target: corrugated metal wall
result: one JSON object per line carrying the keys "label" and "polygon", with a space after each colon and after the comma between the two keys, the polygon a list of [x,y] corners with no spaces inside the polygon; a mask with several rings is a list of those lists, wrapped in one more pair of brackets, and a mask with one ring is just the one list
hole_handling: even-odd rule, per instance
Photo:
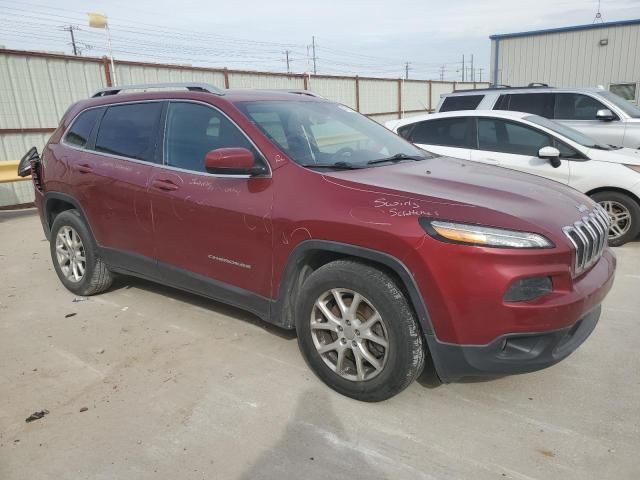
{"label": "corrugated metal wall", "polygon": [[[640,25],[623,25],[550,33],[535,34],[524,36],[503,38],[492,40],[491,79],[494,79],[496,41],[498,41],[498,83],[512,85],[526,85],[532,82],[541,82],[560,87],[593,87],[599,85],[608,88],[611,83],[640,82]],[[636,86],[636,104],[640,95],[640,85]],[[600,45],[600,40],[607,40],[607,45]]]}
{"label": "corrugated metal wall", "polygon": [[[65,111],[73,102],[87,97],[107,85],[107,77],[114,78],[106,59],[4,50],[0,50],[0,161],[18,159],[33,145],[41,148]],[[377,121],[382,122],[407,115],[425,112],[437,105],[440,95],[456,89],[456,82],[447,82],[369,78],[370,77],[319,76],[305,77],[300,74],[281,74],[200,68],[196,67],[133,62],[116,62],[117,84],[131,84],[169,82],[205,82],[224,88],[309,89],[331,100],[345,104],[366,114]],[[487,84],[477,84],[478,89]],[[466,88],[474,88],[473,83]]]}

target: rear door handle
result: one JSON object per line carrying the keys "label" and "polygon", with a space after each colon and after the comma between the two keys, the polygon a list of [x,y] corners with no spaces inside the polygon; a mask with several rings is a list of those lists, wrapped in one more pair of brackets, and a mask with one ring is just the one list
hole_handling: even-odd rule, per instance
{"label": "rear door handle", "polygon": [[79,172],[84,174],[87,173],[91,173],[93,172],[93,168],[88,164],[84,163],[82,164],[77,164],[75,167],[75,169]]}
{"label": "rear door handle", "polygon": [[152,186],[157,189],[165,191],[175,191],[179,189],[179,186],[170,180],[166,179],[157,179],[152,181]]}

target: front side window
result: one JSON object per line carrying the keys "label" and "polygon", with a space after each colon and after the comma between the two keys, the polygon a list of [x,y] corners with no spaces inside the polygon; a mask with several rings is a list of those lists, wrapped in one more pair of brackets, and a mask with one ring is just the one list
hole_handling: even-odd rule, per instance
{"label": "front side window", "polygon": [[236,126],[221,112],[211,107],[201,104],[186,102],[170,102],[167,111],[164,151],[165,163],[170,166],[197,172],[206,172],[204,160],[209,151],[224,148],[237,147],[249,149],[257,159],[258,154],[252,144]]}
{"label": "front side window", "polygon": [[602,103],[587,95],[571,93],[557,93],[556,96],[554,118],[562,120],[596,120],[596,113],[599,110],[608,108],[602,104]]}
{"label": "front side window", "polygon": [[292,160],[299,164],[309,167],[344,168],[359,168],[373,166],[370,162],[377,161],[393,156],[400,156],[388,161],[393,161],[405,156],[428,158],[426,152],[415,147],[386,128],[345,106],[323,101],[300,100],[296,101],[277,101],[254,101],[237,103],[238,108],[276,145]]}
{"label": "front side window", "polygon": [[95,151],[147,161],[153,161],[159,122],[162,106],[162,102],[151,102],[147,103],[137,103],[112,106],[108,108],[101,121],[95,144]]}
{"label": "front side window", "polygon": [[467,110],[475,110],[483,99],[483,95],[459,95],[455,96],[450,96],[445,98],[438,112],[454,111]]}
{"label": "front side window", "polygon": [[469,117],[458,117],[424,121],[416,124],[409,137],[410,141],[418,144],[437,145],[464,148],[474,148],[474,144],[472,132],[472,119]]}
{"label": "front side window", "polygon": [[501,95],[493,110],[503,110],[516,111],[534,114],[549,118],[553,118],[554,108],[554,94],[550,93],[524,93],[520,94],[507,94]]}
{"label": "front side window", "polygon": [[94,109],[88,110],[82,113],[76,118],[64,139],[66,143],[80,147],[85,147],[88,141],[96,121],[103,109]]}
{"label": "front side window", "polygon": [[534,129],[518,124],[499,119],[487,118],[478,118],[478,144],[480,150],[492,151],[506,153],[533,156],[537,156],[540,148],[553,145],[553,140],[549,135]]}

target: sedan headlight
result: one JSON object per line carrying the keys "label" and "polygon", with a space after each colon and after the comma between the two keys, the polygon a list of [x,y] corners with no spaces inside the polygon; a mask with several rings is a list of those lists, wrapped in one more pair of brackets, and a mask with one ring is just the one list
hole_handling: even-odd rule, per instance
{"label": "sedan headlight", "polygon": [[636,172],[640,173],[640,166],[634,165],[625,164],[625,166],[635,171]]}
{"label": "sedan headlight", "polygon": [[551,248],[555,245],[544,236],[539,234],[484,226],[421,218],[420,223],[427,233],[440,240],[447,242],[489,247],[508,248]]}

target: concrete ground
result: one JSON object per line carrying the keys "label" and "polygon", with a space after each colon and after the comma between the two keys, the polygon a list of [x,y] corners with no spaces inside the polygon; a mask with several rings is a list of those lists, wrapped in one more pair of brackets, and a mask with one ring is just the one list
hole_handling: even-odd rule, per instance
{"label": "concrete ground", "polygon": [[[338,395],[318,381],[306,367],[292,334],[264,325],[247,313],[201,298],[139,280],[123,278],[108,293],[80,301],[62,287],[51,266],[48,247],[35,212],[0,212],[0,479],[340,479],[640,479],[640,242],[616,249],[620,265],[614,289],[605,302],[603,318],[590,339],[567,360],[542,372],[493,380],[437,386],[429,372],[396,398],[377,404],[364,404]],[[44,408],[51,412],[40,420],[25,424],[25,417]]]}

